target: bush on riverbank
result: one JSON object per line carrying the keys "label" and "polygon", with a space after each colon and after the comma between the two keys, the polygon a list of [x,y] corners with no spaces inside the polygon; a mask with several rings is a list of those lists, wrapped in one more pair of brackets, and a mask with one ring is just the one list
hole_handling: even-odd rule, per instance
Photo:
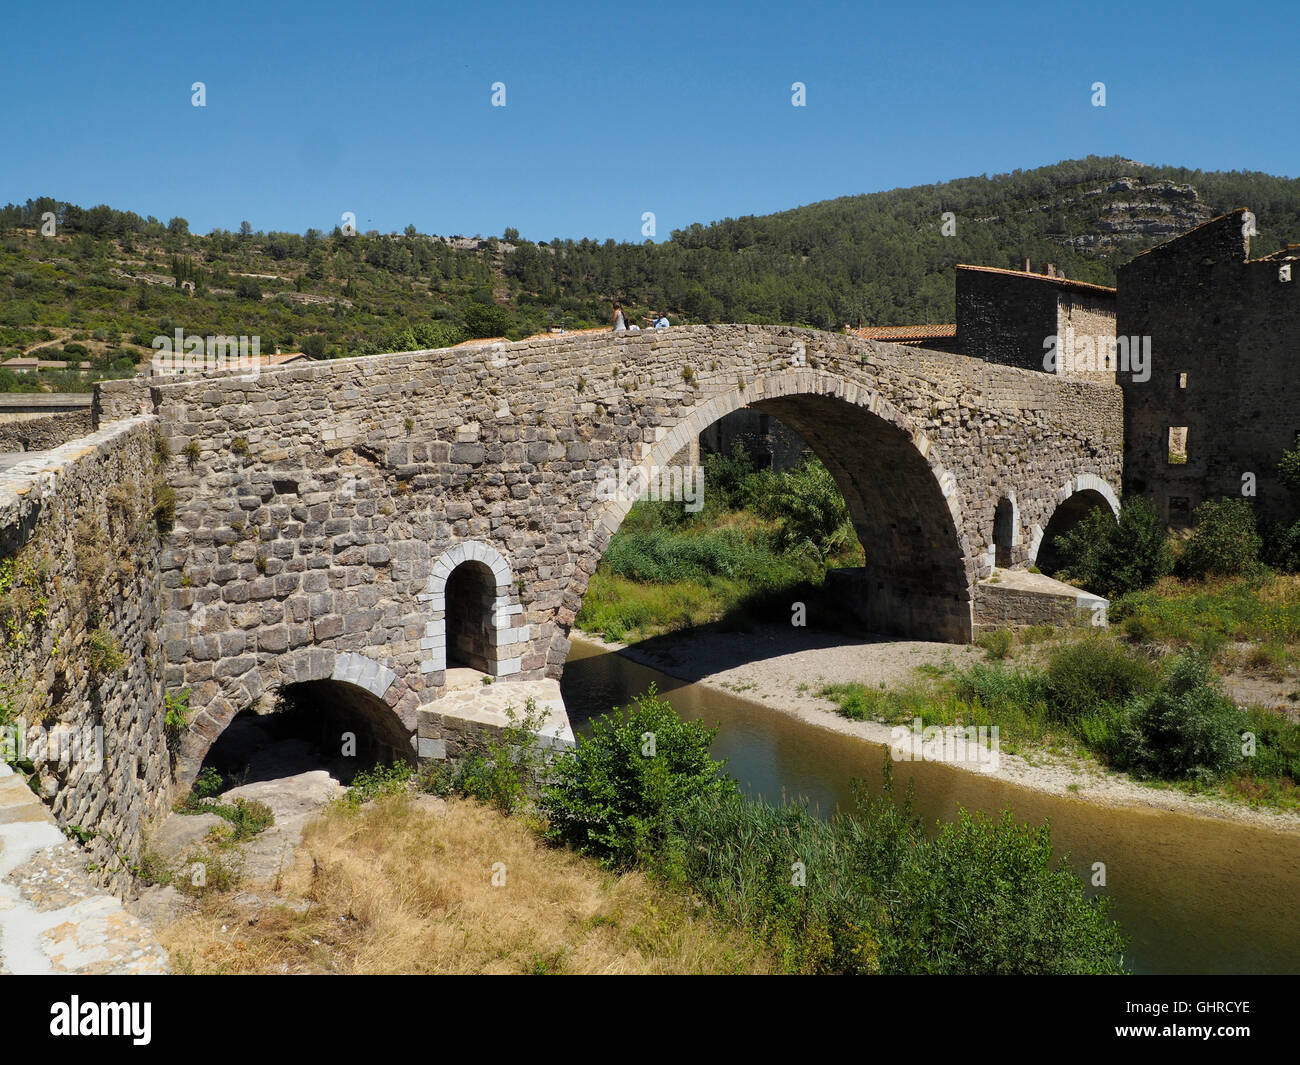
{"label": "bush on riverbank", "polygon": [[[543,836],[619,869],[641,868],[697,897],[757,942],[772,943],[786,971],[806,973],[950,972],[955,973],[1108,973],[1121,971],[1122,935],[1102,900],[1090,900],[1065,863],[1052,861],[1049,831],[1017,826],[1008,814],[997,821],[967,815],[929,840],[907,802],[895,803],[890,793],[873,798],[860,794],[857,812],[820,820],[802,804],[778,806],[744,798],[708,753],[712,731],[681,719],[652,690],[595,727],[591,737],[553,763],[538,806]],[[502,751],[501,770],[510,773],[520,763]]]}
{"label": "bush on riverbank", "polygon": [[[998,725],[1002,747],[1012,752],[1021,742],[1048,748],[1067,738],[1097,756],[1103,763],[1142,778],[1185,782],[1199,787],[1214,782],[1230,796],[1292,807],[1300,800],[1300,725],[1261,708],[1242,711],[1226,698],[1206,658],[1193,649],[1160,663],[1108,635],[1095,635],[1055,648],[1041,667],[1015,666],[1000,662],[980,662],[939,674],[934,683],[887,690],[854,683],[823,686],[820,692],[845,717],[899,725],[920,717],[926,725]],[[1246,732],[1254,735],[1255,754],[1243,757]]]}
{"label": "bush on riverbank", "polygon": [[1117,521],[1104,506],[1092,510],[1069,531],[1055,538],[1054,546],[1065,561],[1058,577],[1072,581],[1097,594],[1110,598],[1148,586],[1172,571],[1174,558],[1165,528],[1151,503],[1143,497],[1137,497],[1121,506]]}
{"label": "bush on riverbank", "polygon": [[551,767],[551,782],[542,789],[540,807],[546,818],[545,838],[564,844],[613,868],[629,868],[662,849],[683,806],[692,799],[716,794],[725,788],[721,764],[708,753],[716,732],[697,722],[681,720],[669,704],[658,698],[653,685],[632,704],[593,721],[590,735],[581,739],[575,752],[558,757]]}

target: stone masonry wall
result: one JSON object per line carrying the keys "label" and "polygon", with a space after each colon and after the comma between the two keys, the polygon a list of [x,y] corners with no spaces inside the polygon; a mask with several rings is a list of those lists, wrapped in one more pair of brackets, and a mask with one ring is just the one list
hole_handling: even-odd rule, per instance
{"label": "stone masonry wall", "polygon": [[[1197,504],[1220,496],[1241,497],[1244,473],[1255,474],[1256,504],[1263,518],[1285,520],[1291,516],[1295,505],[1276,474],[1277,461],[1300,439],[1300,340],[1300,248],[1265,259],[1248,260],[1249,239],[1243,232],[1245,209],[1239,209],[1134,259],[1119,270],[1118,332],[1151,337],[1152,373],[1148,382],[1121,381],[1125,392],[1126,491],[1149,495],[1169,525],[1187,525]],[[1186,463],[1169,463],[1171,428],[1186,446]]]}
{"label": "stone masonry wall", "polygon": [[[60,823],[93,834],[87,846],[98,881],[119,894],[131,884],[130,868],[140,857],[145,825],[166,809],[171,771],[165,737],[158,564],[159,541],[152,514],[155,470],[154,418],[124,420],[0,473],[0,722],[18,728],[35,773],[33,783]],[[17,748],[17,737],[12,731],[4,737]],[[102,747],[94,729],[102,727]]]}
{"label": "stone masonry wall", "polygon": [[291,366],[258,375],[115,383],[101,389],[100,412],[155,410],[173,455],[167,477],[178,492],[177,522],[161,556],[167,685],[192,688],[196,723],[184,743],[182,780],[237,711],[275,685],[329,679],[361,686],[389,705],[412,732],[418,707],[439,698],[446,682],[445,589],[450,572],[463,561],[483,561],[497,578],[491,619],[498,680],[559,677],[567,653],[569,629],[604,548],[633,501],[613,484],[620,467],[663,467],[716,419],[747,405],[775,415],[807,439],[842,484],[867,555],[868,611],[885,626],[969,640],[972,582],[990,569],[994,508],[1004,495],[1016,498],[1020,543],[1029,543],[1082,474],[1117,487],[1122,444],[1119,390],[932,351],[866,341],[854,336],[780,327],[699,325],[623,336],[588,334]]}
{"label": "stone masonry wall", "polygon": [[48,450],[93,432],[93,418],[91,409],[0,424],[0,453]]}

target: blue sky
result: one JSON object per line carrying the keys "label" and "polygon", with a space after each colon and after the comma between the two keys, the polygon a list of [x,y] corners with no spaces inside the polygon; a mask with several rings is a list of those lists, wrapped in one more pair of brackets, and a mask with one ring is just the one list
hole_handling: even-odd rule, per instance
{"label": "blue sky", "polygon": [[[45,195],[90,206],[101,202],[164,219],[181,214],[198,233],[250,221],[256,229],[330,229],[352,210],[359,228],[489,235],[513,225],[534,241],[560,236],[640,241],[643,211],[655,212],[658,240],[690,222],[766,213],[836,196],[1033,167],[1093,153],[1192,167],[1300,175],[1300,98],[1294,86],[1300,4],[1269,0],[1238,8],[1214,4],[1052,3],[675,3],[612,5],[557,3],[187,3],[22,5],[6,11],[0,61],[0,202]],[[206,108],[190,105],[194,81],[206,83]],[[505,82],[506,107],[491,106],[493,82]],[[1107,107],[1090,104],[1095,81],[1106,84]],[[790,104],[795,81],[806,84],[806,108]]]}

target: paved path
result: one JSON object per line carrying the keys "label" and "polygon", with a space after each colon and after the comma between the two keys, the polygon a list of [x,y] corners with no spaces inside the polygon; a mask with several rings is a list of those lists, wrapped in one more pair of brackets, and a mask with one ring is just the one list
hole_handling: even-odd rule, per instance
{"label": "paved path", "polygon": [[120,900],[96,887],[88,873],[85,853],[65,836],[46,807],[12,768],[0,762],[0,974],[105,974],[168,973],[168,956],[147,926],[125,910]]}

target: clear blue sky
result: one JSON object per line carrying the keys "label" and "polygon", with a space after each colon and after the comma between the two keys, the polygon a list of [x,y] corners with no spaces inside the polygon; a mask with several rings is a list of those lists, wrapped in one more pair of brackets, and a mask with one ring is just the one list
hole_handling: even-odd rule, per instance
{"label": "clear blue sky", "polygon": [[[43,196],[189,220],[192,228],[331,229],[349,209],[362,229],[495,235],[511,224],[534,241],[559,236],[641,240],[641,212],[655,211],[658,239],[692,222],[767,213],[831,197],[1036,166],[1094,153],[1192,167],[1300,175],[1300,95],[1295,86],[1300,7],[1294,0],[1224,4],[894,2],[660,2],[604,6],[558,2],[368,3],[97,3],[8,5],[0,46],[0,202]],[[194,81],[206,82],[207,107],[190,106]],[[1090,105],[1094,81],[1106,83],[1107,107]],[[791,85],[806,83],[807,107],[791,106]],[[491,85],[505,82],[506,107],[491,107]]]}

